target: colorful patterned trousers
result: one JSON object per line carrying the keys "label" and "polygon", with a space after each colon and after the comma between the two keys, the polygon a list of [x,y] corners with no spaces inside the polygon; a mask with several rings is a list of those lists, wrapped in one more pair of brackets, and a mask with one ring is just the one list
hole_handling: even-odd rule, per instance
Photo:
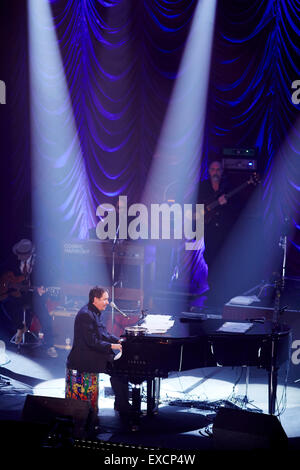
{"label": "colorful patterned trousers", "polygon": [[71,369],[66,369],[66,387],[65,394],[66,398],[75,399],[85,401],[89,401],[94,411],[98,413],[98,407],[99,385],[99,374],[95,373],[79,372],[75,370]]}

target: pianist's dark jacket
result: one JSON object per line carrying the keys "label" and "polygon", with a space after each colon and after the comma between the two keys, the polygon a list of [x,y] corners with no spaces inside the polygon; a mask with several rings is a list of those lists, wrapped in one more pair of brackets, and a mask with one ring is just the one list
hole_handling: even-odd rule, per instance
{"label": "pianist's dark jacket", "polygon": [[75,318],[74,329],[74,334],[73,345],[67,359],[67,368],[76,370],[80,372],[91,372],[98,373],[107,371],[107,364],[112,362],[114,357],[114,353],[111,348],[111,343],[116,343],[120,340],[115,336],[110,334],[107,330],[101,319],[101,312],[92,304],[87,304],[78,312]]}

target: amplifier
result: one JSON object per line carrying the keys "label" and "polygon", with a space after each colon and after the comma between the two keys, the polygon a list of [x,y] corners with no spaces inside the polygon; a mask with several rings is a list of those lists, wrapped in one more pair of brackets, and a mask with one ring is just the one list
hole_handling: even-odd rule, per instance
{"label": "amplifier", "polygon": [[257,170],[257,160],[250,158],[238,158],[240,159],[234,158],[223,158],[222,162],[223,164],[223,168],[226,170],[245,170],[249,171],[250,170],[254,171]]}
{"label": "amplifier", "polygon": [[[63,252],[65,256],[85,257],[96,257],[112,259],[112,245],[110,241],[92,240],[71,240],[69,241],[65,241],[63,245]],[[125,263],[130,264],[141,264],[144,259],[144,253],[145,249],[143,244],[122,240],[115,245],[115,261],[121,260]]]}
{"label": "amplifier", "polygon": [[79,309],[72,309],[68,310],[63,308],[57,308],[49,313],[52,316],[53,324],[54,346],[60,349],[64,349],[68,350],[72,347],[74,331],[74,320],[77,313]]}

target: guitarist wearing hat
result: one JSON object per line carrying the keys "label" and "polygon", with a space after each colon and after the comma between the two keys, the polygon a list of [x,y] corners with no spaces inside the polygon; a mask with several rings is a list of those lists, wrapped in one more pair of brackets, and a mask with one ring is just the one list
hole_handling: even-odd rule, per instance
{"label": "guitarist wearing hat", "polygon": [[51,357],[57,357],[57,353],[53,345],[52,322],[46,304],[46,290],[42,285],[34,289],[31,285],[31,278],[35,262],[35,248],[32,242],[27,239],[22,239],[12,247],[12,251],[15,256],[18,265],[15,270],[11,270],[3,275],[0,280],[0,299],[5,313],[16,332],[14,336],[14,341],[16,345],[22,343],[23,334],[29,329],[34,313],[37,317],[41,325],[44,335],[44,342],[48,345],[47,354]]}

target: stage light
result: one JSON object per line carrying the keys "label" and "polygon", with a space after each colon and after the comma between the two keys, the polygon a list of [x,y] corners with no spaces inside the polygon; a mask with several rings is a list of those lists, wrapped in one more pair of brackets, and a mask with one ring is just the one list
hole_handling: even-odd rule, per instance
{"label": "stage light", "polygon": [[[148,176],[142,200],[147,205],[169,203],[175,204],[194,203],[199,179],[206,112],[208,86],[210,70],[211,53],[213,38],[216,0],[199,0],[195,10],[194,15],[175,83]],[[180,267],[185,273],[181,275],[189,277],[191,272],[198,274],[202,271],[205,285],[206,267],[204,262],[200,264],[191,258],[195,257],[199,258],[199,249],[188,255],[189,261],[184,260],[186,253],[181,251],[181,243],[172,241],[165,241],[158,255],[163,270],[166,283],[170,282],[177,265],[176,259],[182,258],[179,262]],[[197,245],[203,253],[203,238],[201,244]],[[195,271],[193,267],[196,263],[199,268]],[[200,290],[206,288],[200,285]],[[177,308],[180,308],[178,300]],[[169,312],[174,307],[170,307]]]}
{"label": "stage light", "polygon": [[[32,201],[34,236],[39,252],[41,263],[36,267],[37,279],[43,282],[49,278],[49,267],[56,263],[54,270],[60,274],[60,264],[64,241],[72,238],[83,239],[87,237],[89,228],[96,226],[96,215],[94,210],[86,172],[85,163],[82,153],[79,136],[74,117],[70,95],[55,30],[50,5],[47,0],[28,0],[29,62],[30,86],[32,177]],[[100,264],[93,261],[88,267],[89,278],[100,284],[107,275]],[[76,269],[82,276],[82,264],[70,266],[74,280],[76,277]]]}
{"label": "stage light", "polygon": [[[144,192],[144,200],[150,203],[155,202],[160,198],[159,202],[164,202],[165,189],[174,184],[175,189],[172,193],[177,201],[182,201],[183,192],[199,179],[199,171],[206,111],[208,86],[216,4],[214,0],[206,0],[198,2],[194,15],[182,59],[161,132]],[[158,188],[157,194],[154,188]]]}

